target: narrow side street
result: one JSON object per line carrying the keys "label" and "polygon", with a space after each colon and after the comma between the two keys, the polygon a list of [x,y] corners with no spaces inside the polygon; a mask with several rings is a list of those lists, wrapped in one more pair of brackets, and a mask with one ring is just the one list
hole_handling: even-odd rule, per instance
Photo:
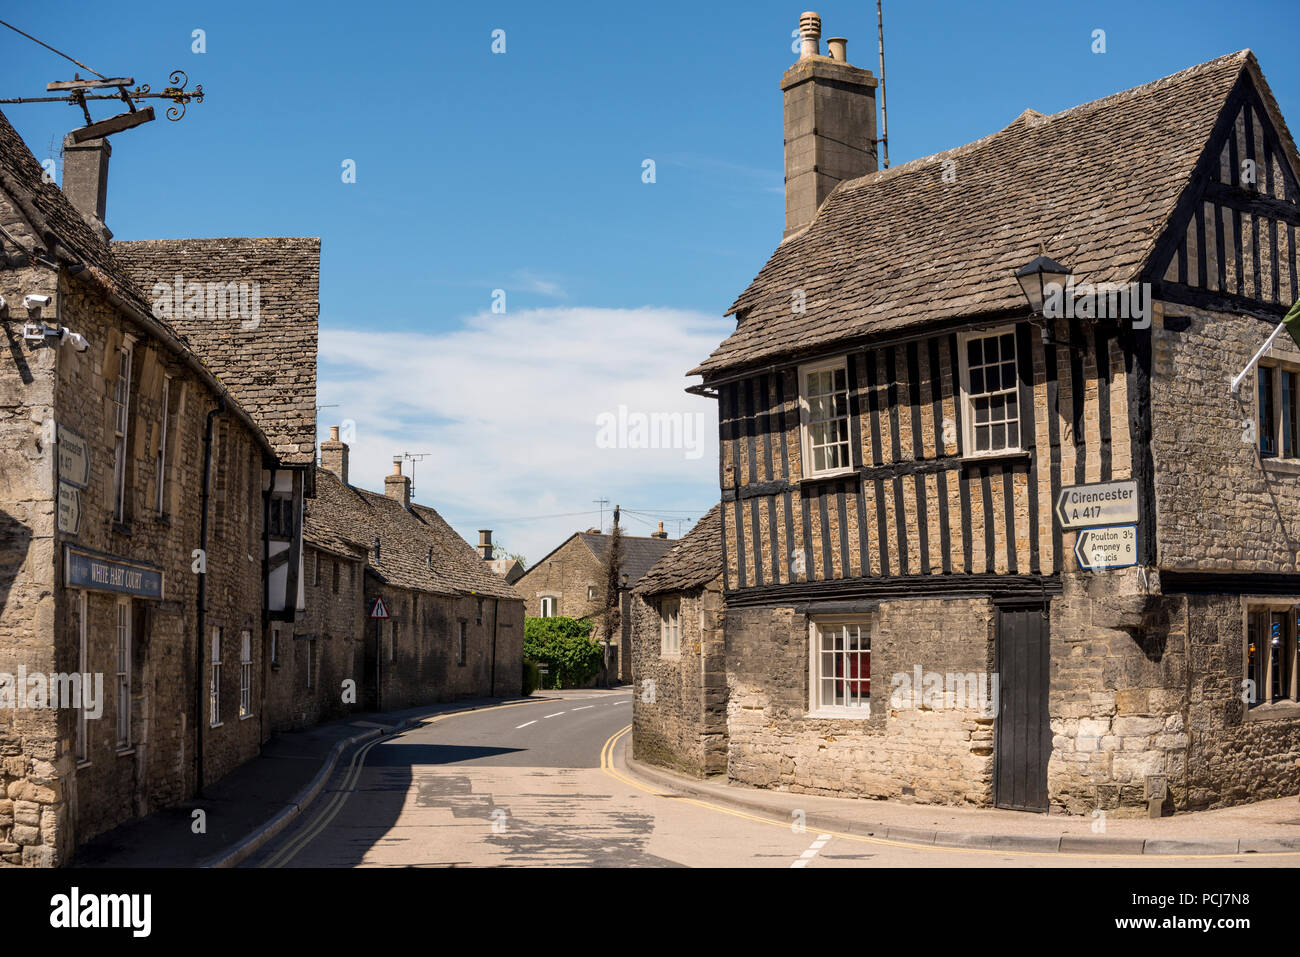
{"label": "narrow side street", "polygon": [[331,783],[298,822],[241,865],[245,867],[486,867],[491,866],[794,867],[1142,867],[1294,866],[1294,855],[1171,856],[1043,854],[918,846],[860,836],[793,831],[789,822],[669,793],[629,776],[624,760],[632,702],[631,692],[577,691],[570,695],[438,716],[411,730],[362,744],[341,760]]}

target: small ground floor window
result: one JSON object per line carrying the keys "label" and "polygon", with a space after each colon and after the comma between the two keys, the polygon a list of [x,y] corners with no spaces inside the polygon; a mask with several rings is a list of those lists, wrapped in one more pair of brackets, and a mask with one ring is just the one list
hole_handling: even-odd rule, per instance
{"label": "small ground floor window", "polygon": [[871,623],[866,620],[815,620],[810,625],[810,711],[864,717],[869,714],[870,685],[870,651]]}
{"label": "small ground floor window", "polygon": [[1242,693],[1248,708],[1279,701],[1300,701],[1297,685],[1297,623],[1300,616],[1300,605],[1267,602],[1247,605],[1245,681]]}

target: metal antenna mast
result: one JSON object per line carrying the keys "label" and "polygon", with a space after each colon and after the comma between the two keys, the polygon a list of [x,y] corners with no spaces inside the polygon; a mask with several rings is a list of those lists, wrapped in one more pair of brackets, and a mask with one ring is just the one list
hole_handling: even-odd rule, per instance
{"label": "metal antenna mast", "polygon": [[598,526],[603,533],[603,509],[608,506],[609,500],[603,497],[596,500],[592,500],[594,504],[598,504],[600,511],[600,524]]}
{"label": "metal antenna mast", "polygon": [[876,141],[883,146],[883,168],[888,170],[889,164],[886,101],[885,72],[885,59],[883,33],[883,21],[882,0],[877,0],[878,16],[878,34],[880,69],[880,92],[882,137]]}
{"label": "metal antenna mast", "polygon": [[426,457],[431,457],[433,453],[404,453],[394,456],[394,461],[401,461],[404,459],[411,463],[411,498],[414,500],[416,486],[415,481],[416,463]]}

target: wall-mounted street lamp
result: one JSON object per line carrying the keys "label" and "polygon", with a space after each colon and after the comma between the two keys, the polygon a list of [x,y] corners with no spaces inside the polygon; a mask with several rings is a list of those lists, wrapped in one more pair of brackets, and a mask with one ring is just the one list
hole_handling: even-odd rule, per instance
{"label": "wall-mounted street lamp", "polygon": [[1016,272],[1015,276],[1031,308],[1031,315],[1043,317],[1042,340],[1044,344],[1070,345],[1065,342],[1057,342],[1052,336],[1052,317],[1044,315],[1044,303],[1048,293],[1048,287],[1054,284],[1063,290],[1069,287],[1073,270],[1041,254]]}

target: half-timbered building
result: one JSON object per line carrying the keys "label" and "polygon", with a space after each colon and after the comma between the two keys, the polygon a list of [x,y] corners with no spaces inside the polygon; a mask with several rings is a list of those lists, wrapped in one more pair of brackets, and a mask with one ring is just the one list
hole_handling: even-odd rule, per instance
{"label": "half-timbered building", "polygon": [[[1247,50],[1055,115],[1027,111],[1003,130],[948,152],[877,170],[872,74],[816,52],[816,25],[804,24],[805,54],[785,75],[787,236],[731,309],[737,328],[693,373],[719,404],[721,517],[728,697],[728,774],[738,782],[814,792],[1046,810],[1195,808],[1292,793],[1300,788],[1300,721],[1296,636],[1300,599],[1300,353],[1284,336],[1237,396],[1229,386],[1297,296],[1297,149],[1253,55]],[[1042,253],[1072,269],[1067,314],[1029,307],[1016,273]]]}

